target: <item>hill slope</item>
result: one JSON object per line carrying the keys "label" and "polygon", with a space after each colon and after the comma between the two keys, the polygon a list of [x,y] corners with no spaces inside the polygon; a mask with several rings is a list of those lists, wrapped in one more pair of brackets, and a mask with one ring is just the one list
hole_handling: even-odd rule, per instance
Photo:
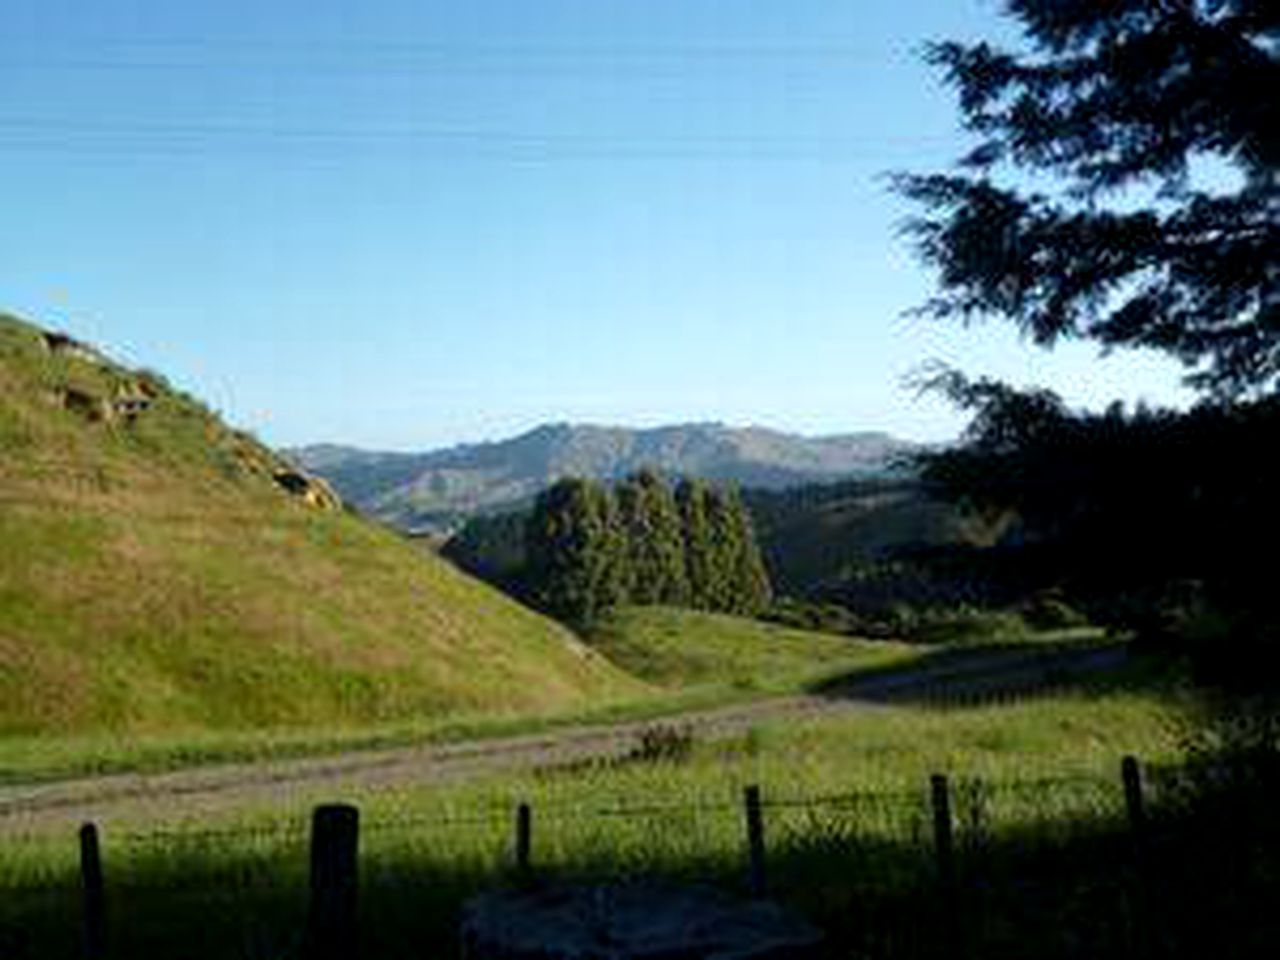
{"label": "hill slope", "polygon": [[909,662],[928,652],[918,645],[884,641],[873,641],[793,629],[769,623],[720,614],[656,606],[618,608],[598,626],[592,638],[593,645],[637,676],[664,687],[723,686],[745,689],[791,691],[826,675]]}
{"label": "hill slope", "polygon": [[636,688],[635,683],[558,627],[380,529],[346,513],[326,486],[295,470],[247,435],[229,429],[197,402],[174,390],[157,375],[130,371],[86,347],[0,314],[0,735],[229,729],[267,725],[348,724],[459,711],[503,712],[569,707]]}
{"label": "hill slope", "polygon": [[929,497],[920,482],[912,478],[817,484],[783,491],[744,489],[743,500],[750,511],[774,586],[779,592],[796,596],[811,596],[904,550],[955,544],[990,545],[1004,530],[1000,522],[987,524],[961,514],[956,508]]}
{"label": "hill slope", "polygon": [[381,453],[330,445],[307,446],[289,453],[300,463],[330,480],[343,496],[362,509],[399,527],[443,532],[473,514],[515,507],[563,476],[575,475],[610,481],[647,465],[671,473],[774,489],[841,477],[882,475],[896,457],[914,447],[880,432],[811,438],[757,428],[733,428],[718,424],[689,424],[641,430],[601,426],[560,424],[543,426],[509,440],[424,453]]}

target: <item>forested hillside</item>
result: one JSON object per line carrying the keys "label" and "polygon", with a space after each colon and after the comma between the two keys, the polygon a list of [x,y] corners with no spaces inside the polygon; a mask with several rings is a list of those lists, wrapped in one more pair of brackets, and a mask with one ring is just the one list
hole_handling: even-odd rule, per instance
{"label": "forested hillside", "polygon": [[733,487],[718,487],[689,477],[672,484],[653,471],[641,470],[611,487],[583,478],[566,478],[539,494],[531,510],[474,519],[442,548],[446,558],[564,621],[588,626],[608,609],[625,604],[657,604],[750,615],[761,612],[771,602],[772,590],[749,515]]}
{"label": "forested hillside", "polygon": [[[877,579],[877,605],[884,606],[880,594],[899,589],[908,600],[923,600],[919,571],[886,573],[901,556],[953,545],[990,545],[1014,528],[1011,514],[1001,512],[987,518],[965,515],[956,507],[931,498],[917,479],[901,478],[806,485],[784,490],[745,489],[740,493],[773,593],[800,598],[847,599],[851,581]],[[516,511],[474,518],[443,546],[443,554],[470,572],[516,594],[525,588],[529,511]],[[662,586],[666,581],[653,575],[642,578],[641,593],[634,602],[682,604],[682,589]],[[653,553],[662,554],[662,536],[647,539]],[[632,496],[630,484],[619,486],[620,503]]]}

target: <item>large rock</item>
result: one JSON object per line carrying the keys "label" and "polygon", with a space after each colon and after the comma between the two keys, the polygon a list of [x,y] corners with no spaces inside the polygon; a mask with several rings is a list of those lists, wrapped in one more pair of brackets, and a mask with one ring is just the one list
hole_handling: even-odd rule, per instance
{"label": "large rock", "polygon": [[461,930],[464,960],[785,960],[799,960],[812,955],[822,936],[818,930],[772,901],[738,899],[710,887],[632,883],[488,892],[472,899],[464,906]]}

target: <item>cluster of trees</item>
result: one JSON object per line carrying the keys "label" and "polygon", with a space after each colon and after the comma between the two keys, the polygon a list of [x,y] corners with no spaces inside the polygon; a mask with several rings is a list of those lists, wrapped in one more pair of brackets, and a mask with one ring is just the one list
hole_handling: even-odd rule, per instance
{"label": "cluster of trees", "polygon": [[568,477],[540,494],[525,526],[523,593],[541,609],[566,622],[588,625],[603,611],[620,604],[665,604],[754,616],[771,603],[771,589],[749,516],[735,490],[715,488],[698,479],[683,479],[672,489],[660,475],[645,469],[609,487],[588,479]]}
{"label": "cluster of trees", "polygon": [[937,494],[975,513],[1015,510],[1026,538],[994,558],[1002,578],[1056,580],[1095,597],[1123,620],[1150,619],[1163,606],[1183,609],[1183,636],[1212,641],[1222,660],[1240,660],[1243,647],[1280,644],[1268,569],[1250,548],[1273,542],[1280,528],[1274,492],[1280,479],[1268,455],[1280,423],[1280,149],[1273,98],[1257,92],[1280,87],[1280,6],[1263,0],[1118,0],[1108,3],[1007,0],[1006,9],[1020,23],[1029,50],[1009,52],[984,43],[936,43],[929,56],[957,91],[962,120],[980,140],[951,173],[899,175],[897,188],[923,210],[910,226],[923,261],[935,269],[939,288],[922,312],[943,319],[1005,318],[1042,346],[1078,337],[1112,348],[1154,348],[1182,361],[1202,402],[1190,412],[1111,409],[1101,414],[1070,412],[1054,394],[944,372],[931,383],[974,414],[966,445],[924,457],[925,480]]}
{"label": "cluster of trees", "polygon": [[1256,546],[1271,542],[1280,530],[1280,467],[1267,451],[1280,431],[1280,397],[1202,405],[1186,412],[1113,406],[1102,413],[1072,412],[1052,391],[1015,389],[990,380],[972,380],[950,371],[936,385],[974,414],[964,445],[922,457],[922,479],[931,493],[977,515],[1013,511],[1018,539],[981,556],[957,547],[932,558],[1022,592],[1058,586],[1089,607],[1095,619],[1134,628],[1154,640],[1187,643],[1232,637],[1232,656],[1240,657],[1242,646],[1280,637],[1270,568],[1257,562]]}

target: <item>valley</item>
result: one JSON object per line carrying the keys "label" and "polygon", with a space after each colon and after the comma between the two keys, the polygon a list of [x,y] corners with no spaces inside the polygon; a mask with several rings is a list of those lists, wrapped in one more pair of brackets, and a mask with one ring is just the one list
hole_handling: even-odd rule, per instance
{"label": "valley", "polygon": [[[607,724],[569,725],[542,733],[326,755],[312,759],[285,761],[267,759],[251,764],[220,764],[187,772],[122,774],[0,787],[0,833],[72,829],[88,815],[99,823],[159,823],[193,816],[217,819],[239,810],[368,791],[384,791],[499,777],[625,759],[648,730],[673,729],[701,744],[727,741],[760,727],[778,728],[791,723],[814,724],[897,703],[997,703],[1035,695],[1069,695],[1071,688],[1123,668],[1127,661],[1126,647],[1090,639],[975,650],[960,656],[938,656],[939,651],[921,651],[913,656],[872,656],[869,666],[847,652],[838,662],[841,669],[812,684],[813,692],[798,695],[757,697],[746,703],[709,709],[680,709],[678,704],[653,703],[655,717]],[[769,682],[769,671],[733,675],[732,682]],[[771,655],[771,650],[741,650],[742,654]]]}
{"label": "valley", "polygon": [[690,475],[717,482],[772,489],[847,478],[893,475],[902,459],[919,446],[876,431],[824,437],[807,437],[756,427],[735,428],[716,423],[694,423],[639,429],[583,424],[546,424],[510,439],[419,453],[378,452],[320,443],[284,451],[305,468],[329,479],[346,499],[371,516],[409,532],[447,536],[473,517],[527,508],[539,492],[565,476],[613,481],[646,467],[674,476]]}
{"label": "valley", "polygon": [[[510,881],[510,813],[521,802],[534,810],[537,871],[550,878],[657,876],[740,884],[739,796],[751,784],[765,796],[770,864],[781,899],[821,925],[840,948],[902,936],[914,900],[932,884],[926,786],[950,778],[968,864],[995,855],[986,890],[1002,904],[1022,904],[1021,879],[1037,858],[1098,846],[1121,849],[1125,798],[1117,775],[1123,757],[1140,757],[1154,802],[1173,804],[1215,705],[1191,683],[1190,667],[1122,630],[1102,630],[1052,592],[997,606],[961,603],[901,558],[940,549],[962,589],[967,558],[1009,532],[1007,516],[983,526],[927,499],[916,478],[882,473],[827,483],[748,490],[742,500],[697,481],[672,491],[657,474],[617,476],[626,458],[600,460],[614,487],[561,480],[579,499],[531,501],[548,536],[530,548],[528,519],[512,512],[469,521],[471,560],[502,591],[461,569],[397,531],[348,507],[341,473],[311,472],[232,427],[162,378],[18,319],[0,319],[0,537],[0,948],[19,958],[72,956],[78,877],[70,837],[87,820],[102,832],[120,954],[165,952],[196,922],[207,926],[194,958],[290,956],[304,896],[306,823],[315,805],[342,801],[360,809],[364,941],[374,956],[416,958],[423,940],[455,947],[457,904],[470,893]],[[528,576],[531,552],[558,577],[555,596],[589,600],[590,617],[548,617]],[[1114,876],[1077,861],[1042,878],[1075,896],[1117,898]],[[863,604],[885,589],[891,614],[859,620],[811,587],[836,585]],[[1059,912],[1056,900],[1009,927],[1014,940]],[[772,578],[789,593],[772,599],[753,539],[758,528]],[[919,950],[939,950],[936,923]]]}

